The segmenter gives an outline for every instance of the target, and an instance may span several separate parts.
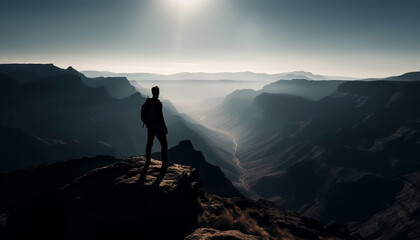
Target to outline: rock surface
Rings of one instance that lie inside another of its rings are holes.
[[[63,194],[66,200],[66,214],[70,234],[76,238],[89,236],[89,238],[120,238],[125,239],[143,236],[152,236],[156,239],[180,239],[193,229],[195,222],[197,179],[196,170],[189,167],[180,165],[168,166],[162,166],[160,161],[152,160],[148,165],[144,158],[134,157],[109,166],[97,169],[82,177],[62,189]]]
[[[395,202],[387,208],[377,213],[367,221],[361,224],[361,227],[358,229],[360,233],[368,239],[382,239],[386,240],[397,239],[417,239],[420,235],[420,220],[419,222],[420,214],[420,171],[415,172],[415,173],[407,175],[404,179],[403,187],[400,192],[396,193]]]
[[[238,197],[242,195],[240,193],[227,178],[220,168],[207,162],[202,152],[195,150],[190,140],[183,140],[176,146],[170,149],[169,150],[169,155],[170,161],[178,164],[187,165],[192,167],[198,170],[198,179],[201,185],[205,188],[207,192],[227,197]],[[161,153],[156,153],[151,156],[157,159],[161,159]]]
[[[221,231],[216,229],[208,228],[200,228],[196,230],[193,233],[183,239],[186,240],[215,240],[219,239],[240,240],[259,240],[263,238],[251,235],[248,235],[244,234],[239,231],[235,230]]]
[[[223,230],[236,229],[246,234],[260,237],[262,239],[336,239],[337,235],[325,230],[321,224],[315,220],[303,218],[294,212],[280,209],[273,203],[268,201],[262,200],[257,201],[245,198],[226,198],[205,193],[200,195],[199,201],[202,210],[198,220],[199,226]],[[350,236],[347,234],[342,238],[347,237],[350,239],[359,239],[355,236]]]
[[[208,193],[198,185],[198,171],[191,167],[177,164],[170,166],[162,166],[161,162],[153,159],[149,163],[142,157],[133,157],[91,170],[62,187],[62,184],[52,185],[46,190],[41,191],[31,198],[25,198],[25,193],[20,193],[20,198],[8,205],[2,205],[0,232],[0,239],[25,239],[29,238],[52,239],[185,239],[216,239],[336,239],[335,235],[327,231],[316,221],[300,217],[296,213],[279,209],[273,203],[261,200],[256,201],[240,197],[227,198]],[[60,177],[51,175],[50,182]],[[5,185],[1,185],[1,192],[4,192]],[[8,179],[7,175],[3,175],[3,179]]]

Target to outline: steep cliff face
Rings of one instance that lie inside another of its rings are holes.
[[[9,198],[15,197],[15,201],[2,202],[0,234],[1,239],[38,237],[45,239],[201,239],[219,239],[218,236],[229,236],[233,239],[335,239],[340,235],[340,231],[328,231],[315,221],[303,218],[292,212],[279,209],[272,203],[265,201],[255,201],[241,197],[229,198],[207,193],[198,183],[198,171],[191,167],[182,165],[162,166],[160,161],[152,159],[149,163],[142,157],[133,157],[107,165],[100,166],[112,158],[95,161],[100,167],[92,170],[87,169],[87,173],[75,179],[55,177],[50,175],[50,181],[61,179],[57,184],[50,184],[49,189],[31,188],[31,198],[24,197],[28,192],[14,193],[6,192]],[[14,179],[24,185],[30,183],[20,181],[34,170],[28,170]],[[10,190],[12,173],[1,175]],[[6,185],[1,185],[1,191],[5,193]],[[47,173],[46,167],[39,167],[45,171],[39,177]],[[347,236],[344,228],[341,233]],[[81,161],[76,165],[85,163]]]
[[[359,226],[355,226],[360,233],[368,239],[383,239],[387,240],[398,239],[418,239],[420,235],[420,220],[419,222],[420,214],[420,171],[416,171],[415,173],[409,174],[402,179],[403,186],[401,190],[395,194],[395,201],[386,208],[372,216],[371,218]]]

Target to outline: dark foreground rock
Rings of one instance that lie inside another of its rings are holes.
[[[12,204],[2,206],[0,232],[0,239],[27,239],[31,238],[52,239],[218,239],[336,239],[337,237],[323,228],[317,221],[300,217],[296,213],[279,209],[273,203],[261,200],[256,201],[240,197],[229,198],[208,193],[198,185],[198,171],[191,167],[182,165],[162,166],[161,162],[152,159],[149,163],[142,157],[133,157],[105,166],[97,168],[59,188],[51,188],[29,200],[22,198]]]
[[[196,230],[192,233],[192,234],[183,239],[188,240],[215,240],[219,239],[240,240],[259,240],[263,238],[251,235],[244,234],[241,232],[237,230],[233,230],[221,231],[216,229],[208,228],[200,228]]]
[[[198,170],[198,179],[201,186],[205,188],[207,192],[218,195],[226,197],[237,197],[242,196],[239,191],[235,188],[228,178],[227,178],[219,167],[211,164],[207,162],[202,152],[195,150],[191,141],[189,140],[183,140],[176,146],[170,149],[169,150],[170,161],[178,164],[190,166]],[[159,152],[152,155],[152,157],[156,159],[161,160],[161,153]]]
[[[66,211],[69,233],[75,239],[88,236],[88,238],[111,238],[115,239],[138,238],[145,236],[152,236],[157,239],[180,239],[194,228],[197,205],[196,204],[197,178],[196,171],[190,167],[180,165],[168,166],[162,166],[160,162],[153,160],[148,165],[143,158],[130,158],[113,165],[97,169],[88,174],[62,189],[62,193],[65,198]]]

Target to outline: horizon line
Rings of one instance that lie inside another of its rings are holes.
[[[363,79],[377,79],[391,77],[399,76],[407,73],[416,72],[420,72],[420,70],[415,70],[405,71],[393,74],[382,76],[368,76],[358,77],[351,75],[345,75],[325,74],[316,72],[301,70],[286,71],[266,72],[246,70],[238,71],[183,71],[178,71],[170,73],[166,73],[150,71],[122,71],[100,70],[96,70],[91,68],[87,68],[84,70],[80,70],[84,67],[73,67],[73,64],[58,64],[50,62],[0,62],[0,65],[15,64],[20,65],[18,64],[48,65],[52,65],[63,69],[72,68],[80,72],[105,72],[115,74],[146,74],[168,76],[187,73],[192,74],[226,74],[243,73],[260,74],[271,75],[271,76],[279,74],[291,74],[300,72],[307,73],[324,77],[336,77],[353,78],[354,80]]]

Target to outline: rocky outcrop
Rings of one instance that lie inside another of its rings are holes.
[[[348,235],[345,227],[341,230],[346,234],[341,234],[336,231],[328,231],[316,220],[304,218],[294,212],[280,209],[274,203],[264,200],[253,200],[245,198],[226,198],[205,193],[201,193],[199,199],[200,206],[202,210],[198,220],[199,227],[204,227],[217,229],[225,231],[233,229],[241,231],[242,233],[260,237],[257,239],[333,239],[337,238],[358,239],[358,237]]]
[[[157,239],[180,239],[194,228],[196,212],[197,171],[189,167],[180,165],[168,166],[162,166],[160,162],[153,160],[148,164],[143,158],[130,158],[109,166],[97,169],[78,179],[61,190],[65,200],[65,215],[69,233],[74,239],[85,238],[98,239],[103,238],[124,239],[148,236]]]
[[[170,149],[169,150],[169,157],[172,162],[179,164],[190,166],[198,170],[198,179],[201,185],[205,188],[207,192],[215,194],[222,196],[229,197],[241,196],[240,193],[226,177],[220,168],[207,162],[202,152],[195,150],[190,140],[183,140],[176,146]],[[161,158],[161,153],[156,153],[152,156],[160,160]]]
[[[28,199],[22,191],[16,195],[21,195],[7,205],[2,205],[0,232],[2,239],[18,238],[69,239],[184,239],[218,239],[228,237],[232,239],[335,239],[336,236],[328,232],[316,221],[300,217],[296,213],[279,209],[273,203],[265,201],[256,201],[240,197],[229,198],[207,193],[198,183],[198,171],[191,167],[177,164],[170,166],[166,166],[153,159],[149,163],[142,157],[133,157],[94,169],[64,185],[65,179],[61,179],[57,185],[51,184],[47,190],[41,190],[35,197]],[[49,181],[53,182],[60,177],[50,175]],[[8,179],[7,173],[1,179]],[[14,183],[9,181],[8,188]],[[4,184],[0,190],[4,192]]]
[[[144,237],[148,239],[180,239],[195,229],[197,202],[196,193],[198,189],[196,170],[190,167],[181,165],[167,166],[162,166],[160,161],[153,160],[148,164],[144,158],[130,158],[106,166],[95,169],[78,178],[61,188],[50,189],[37,194],[37,199],[32,199],[28,202],[21,198],[11,206],[7,214],[10,216],[6,225],[6,232],[9,237],[25,238],[35,237],[54,239],[131,239]]]
[[[255,236],[244,234],[241,232],[237,230],[233,230],[221,231],[216,229],[210,228],[200,228],[196,230],[193,233],[183,239],[186,240],[215,240],[219,239],[240,240],[260,240],[263,238]]]

